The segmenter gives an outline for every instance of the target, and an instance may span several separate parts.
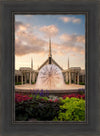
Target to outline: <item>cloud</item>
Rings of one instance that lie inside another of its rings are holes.
[[[59,53],[59,55],[66,55],[68,53],[74,54],[75,55],[80,54],[81,55],[85,55],[85,36],[83,35],[79,35],[73,34],[71,35],[67,34],[63,34],[58,38],[60,39],[60,43],[58,44],[59,43],[54,43],[52,44],[53,50],[54,48],[56,52],[55,53],[55,54]]]
[[[27,42],[28,40],[28,38],[26,42],[21,41],[23,40],[16,39],[15,42],[15,54],[18,56],[20,56],[32,53],[36,53],[36,54],[45,52],[45,51],[43,47],[45,46],[41,46],[42,44],[45,45],[45,42],[39,39],[35,40],[33,40],[33,45],[32,42]]]
[[[71,22],[76,23],[81,23],[81,19],[77,18],[75,18],[71,20],[73,21]]]
[[[21,22],[16,22],[15,31],[15,54],[18,56],[20,56],[32,53],[41,55],[42,57],[44,54],[48,54],[48,50],[49,46],[48,42],[42,39],[37,35],[34,32],[34,27],[28,24],[24,24]],[[60,42],[58,43],[54,42],[51,40],[52,51],[52,55],[61,55],[61,56],[65,55],[69,53],[75,54],[79,54],[84,55],[85,53],[85,37],[84,35],[80,35],[72,34],[73,35],[65,34],[60,35],[62,36],[58,36],[58,38]],[[53,25],[50,26],[52,27],[48,26],[41,27],[41,32],[42,30],[45,34],[48,33],[47,29],[48,31],[51,28],[50,34],[55,35],[58,33],[58,29]]]
[[[19,21],[18,21],[16,22],[15,23],[15,30],[16,32],[19,28],[19,27],[23,25],[23,23]]]
[[[58,29],[55,25],[50,25],[48,26],[44,26],[39,29],[41,31],[45,33],[45,36],[46,34],[49,38],[49,36],[52,37],[56,35],[57,35],[59,30]]]
[[[76,37],[76,41],[79,42],[85,43],[85,36],[81,35]]]
[[[66,34],[62,34],[60,37],[61,40],[65,42],[68,41],[72,41],[73,37],[73,36]]]
[[[33,31],[33,27],[29,24],[25,24],[21,22],[15,22],[15,32],[19,31],[20,32],[32,32]]]
[[[18,55],[20,56],[25,55],[31,53],[40,53],[44,54],[42,53],[46,52],[44,48],[44,47],[48,45],[49,44],[45,41],[39,38],[33,33],[35,31],[31,32],[30,30],[32,27],[28,24],[24,24],[20,22],[16,22],[15,29],[15,53],[18,57]]]
[[[75,41],[71,42],[62,42],[58,44],[59,43],[53,43],[52,46],[52,55],[56,55],[65,56],[65,55],[70,53],[71,54],[78,55],[76,54],[80,55],[78,54],[83,55],[85,55],[85,46],[81,46],[77,44],[76,46],[74,42]]]
[[[25,15],[25,17],[29,17],[29,18],[33,16],[31,15],[27,14],[29,15]]]
[[[60,17],[59,19],[63,21],[65,23],[71,22],[74,23],[79,23],[77,24],[81,23],[81,19],[80,18],[70,17]]]
[[[60,39],[64,42],[74,42],[75,45],[75,42],[82,43],[84,44],[85,42],[85,36],[84,35],[80,35],[72,34],[73,35],[66,34],[62,34],[60,37]]]

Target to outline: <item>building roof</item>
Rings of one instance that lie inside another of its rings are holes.
[[[62,70],[64,69],[52,58],[51,59],[51,64],[55,64],[57,66]],[[44,65],[49,64],[49,58],[37,69],[40,70]]]
[[[20,69],[18,70],[23,71],[32,71],[33,69],[29,67],[20,67]]]
[[[85,75],[85,70],[82,69],[80,72],[80,75]]]
[[[18,70],[15,70],[15,75],[20,75],[21,77],[22,73],[22,72]]]

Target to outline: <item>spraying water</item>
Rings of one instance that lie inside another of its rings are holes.
[[[40,69],[37,80],[36,84],[36,88],[41,89],[60,89],[65,85],[64,80],[62,73],[63,72],[59,69],[60,68],[53,64],[49,64],[47,65],[46,65],[42,68]]]

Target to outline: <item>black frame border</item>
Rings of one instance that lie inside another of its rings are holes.
[[[100,66],[99,61],[99,53],[100,51],[99,42],[100,44],[99,37],[100,36],[99,25],[100,18],[99,13],[100,4],[98,1],[94,1],[90,2],[88,0],[82,1],[84,0],[78,1],[66,1],[68,0],[62,1],[52,1],[48,0],[47,2],[38,0],[39,1],[31,0],[27,1],[2,1],[0,2],[1,4],[0,8],[1,12],[0,14],[1,22],[0,26],[1,30],[0,37],[1,37],[0,42],[1,46],[1,56],[0,56],[2,61],[1,66],[1,71],[0,75],[1,83],[1,115],[1,121],[2,134],[12,135],[13,134],[18,135],[22,134],[27,135],[67,135],[91,135],[98,135],[100,131],[100,125],[99,121],[100,117],[100,110],[99,102],[100,102],[99,98],[100,94],[99,89],[100,83],[100,79],[98,75],[100,73],[99,70]],[[12,12],[17,12],[18,14],[19,10],[21,12],[33,12],[37,13],[41,12],[69,12],[67,11],[73,12],[77,11],[80,12],[88,12],[88,41],[87,39],[88,48],[86,56],[88,65],[87,71],[88,77],[88,106],[89,104],[88,111],[88,123],[86,124],[69,124],[71,123],[65,124],[66,123],[58,124],[52,124],[48,123],[42,124],[12,124],[11,103],[12,105],[13,100],[11,99],[13,95],[12,93],[11,95],[12,81],[14,80],[12,77],[12,69],[14,70],[12,55],[14,56],[14,53],[11,45],[14,39],[12,37]]]

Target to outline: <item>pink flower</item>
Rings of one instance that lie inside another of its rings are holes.
[[[52,102],[52,99],[49,99],[50,102]]]
[[[26,101],[32,99],[32,97],[30,97],[27,95],[15,94],[15,102],[19,102]]]
[[[59,99],[55,99],[54,102],[57,102],[58,100]]]
[[[73,93],[74,94],[70,94],[62,96],[63,100],[64,99],[67,97],[71,98],[74,97],[81,99],[81,98],[84,99],[85,99],[85,94],[82,95]]]

